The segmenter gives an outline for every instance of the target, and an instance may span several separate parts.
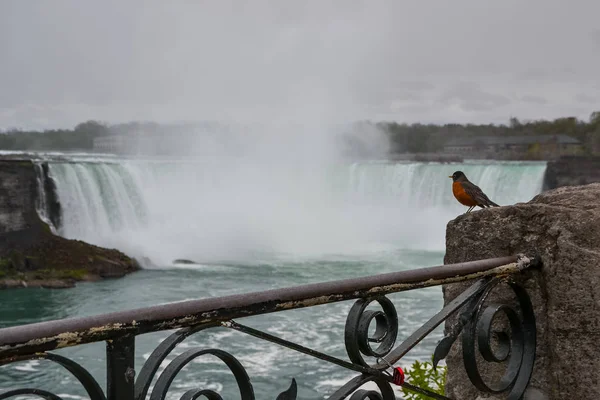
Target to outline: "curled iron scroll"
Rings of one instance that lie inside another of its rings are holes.
[[[242,400],[254,400],[254,391],[247,373],[244,368],[238,360],[230,354],[224,351],[216,349],[191,349],[177,356],[166,368],[159,377],[153,390],[150,396],[150,400],[165,400],[169,388],[178,373],[189,363],[193,360],[204,355],[212,355],[218,357],[232,372],[236,380]],[[199,390],[194,392],[188,391],[181,399],[193,399],[203,395],[211,399],[220,400],[221,396],[217,393],[211,390]]]
[[[216,326],[213,324],[204,324],[193,327],[184,328],[177,331],[166,338],[160,344],[152,353],[148,359],[144,364],[135,383],[135,389],[134,400],[144,400],[151,385],[153,379],[161,364],[176,346],[190,336],[205,329]]]
[[[234,375],[243,400],[255,400],[254,392],[248,375],[241,363],[232,355],[224,351],[216,349],[191,349],[181,354],[168,364],[167,368],[160,374],[150,396],[150,400],[165,399],[170,386],[176,376],[184,367],[195,359],[204,355],[212,355],[220,359]],[[135,383],[135,400],[144,400],[158,371],[159,367],[176,347],[180,343],[190,336],[203,330],[218,326],[214,324],[205,324],[181,329],[167,337],[153,352],[143,366]],[[198,388],[187,391],[182,395],[181,400],[193,400],[203,398],[210,400],[222,400],[222,396],[213,390]],[[288,389],[277,396],[277,400],[296,400],[297,386],[295,379],[293,379]]]
[[[60,365],[69,371],[81,384],[86,391],[91,400],[106,400],[103,390],[98,383],[86,369],[76,362],[63,356],[51,353],[37,353],[29,355],[17,357],[13,362],[35,359],[43,359],[51,361]],[[0,394],[0,399],[5,399],[19,395],[28,394],[51,400],[62,399],[57,395],[43,390],[26,388],[14,390]]]
[[[17,389],[13,390],[0,394],[0,399],[7,399],[13,397],[25,395],[33,395],[41,398],[47,400],[64,400],[56,394],[40,389],[26,388],[24,389]]]
[[[346,350],[349,357],[352,362],[363,366],[369,366],[363,356],[378,358],[384,357],[392,350],[395,343],[398,330],[398,319],[397,312],[392,302],[386,297],[381,297],[366,299],[360,299],[355,302],[350,311],[346,321],[344,338]],[[378,302],[382,310],[367,310],[367,307],[373,302]],[[373,321],[375,321],[375,330],[372,336],[369,336],[369,328]],[[377,348],[373,348],[372,344],[377,344]]]
[[[344,340],[347,353],[352,363],[373,368],[377,364],[371,365],[366,361],[364,357],[372,357],[376,359],[386,356],[394,347],[398,330],[398,319],[397,312],[392,302],[385,296],[373,298],[362,298],[356,301],[350,310],[345,324]],[[389,382],[364,374],[351,380],[333,394],[329,399],[334,400],[347,398],[351,395],[350,400],[387,400],[396,399]],[[374,382],[380,391],[358,389],[368,382]],[[366,309],[370,304],[375,302],[379,304],[380,310]],[[369,333],[372,323],[375,324],[373,333]]]
[[[463,357],[467,373],[474,386],[483,392],[494,393],[510,392],[507,398],[517,400],[521,398],[529,383],[532,373],[535,359],[536,343],[536,331],[535,318],[531,301],[525,289],[513,282],[507,283],[515,293],[520,313],[512,306],[504,304],[490,304],[484,307],[483,302],[487,296],[497,284],[490,285],[485,294],[478,303],[475,316],[466,323],[463,333]],[[491,384],[486,383],[480,374],[477,359],[476,346],[484,361],[496,363],[506,362],[505,371],[499,381]],[[494,332],[493,327],[494,320],[500,315],[504,315],[508,322],[509,332]],[[496,340],[496,347],[492,346],[492,339]]]

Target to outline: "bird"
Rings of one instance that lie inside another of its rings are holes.
[[[465,212],[467,213],[471,212],[477,205],[481,208],[495,207],[499,207],[499,205],[490,200],[486,194],[477,186],[468,180],[465,174],[461,171],[457,171],[453,173],[453,175],[449,176],[453,181],[452,189],[454,197],[462,204],[470,208]]]

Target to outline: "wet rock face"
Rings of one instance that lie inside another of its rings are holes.
[[[556,160],[548,162],[544,180],[544,190],[554,189],[559,187],[570,186],[583,185],[600,182],[600,156],[564,156]]]
[[[37,221],[37,214],[35,209],[36,183],[36,177],[32,162],[26,161],[0,161],[0,233],[21,230],[29,228],[35,225]]]
[[[49,226],[42,221],[37,213],[36,206],[38,182],[34,165],[28,160],[0,160],[0,288],[23,287],[44,287],[55,288],[72,287],[76,281],[121,277],[140,268],[137,262],[116,249],[106,249],[79,241],[66,239],[52,234]],[[50,189],[49,207],[55,223],[60,220],[60,206],[54,192]],[[42,172],[47,173],[47,168]]]
[[[540,271],[528,271],[517,279],[528,291],[534,306],[537,330],[537,356],[529,392],[526,398],[571,399],[600,398],[600,233],[600,183],[584,186],[565,187],[542,193],[529,202],[505,207],[487,209],[459,216],[447,225],[445,264],[523,253],[527,255],[539,254],[544,264]],[[446,360],[449,367],[447,394],[455,399],[498,398],[475,390],[464,369],[459,339]],[[467,287],[468,283],[444,286],[444,297],[446,304]],[[505,291],[493,295],[496,299],[508,296]],[[451,318],[446,325],[447,330],[455,320]]]

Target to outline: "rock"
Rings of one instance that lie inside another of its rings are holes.
[[[533,387],[529,387],[524,394],[523,399],[524,400],[547,400],[549,399],[548,395],[541,390],[537,388]]]
[[[177,259],[172,262],[175,264],[197,264],[194,261],[186,259]]]
[[[79,241],[62,238],[44,230],[40,231],[29,230],[22,232],[0,233],[0,278],[5,280],[0,284],[0,288],[24,287],[13,282],[14,278],[27,282],[27,287],[38,287],[59,288],[72,287],[76,281],[90,281],[109,278],[117,278],[141,269],[137,262],[119,251],[114,249],[106,249]]]
[[[544,262],[541,270],[527,271],[516,279],[528,290],[535,310],[537,333],[537,355],[528,397],[534,399],[589,399],[600,398],[600,345],[600,245],[600,183],[585,186],[565,187],[542,193],[529,202],[511,206],[487,209],[459,216],[447,225],[445,264],[523,253],[529,255],[539,254]],[[483,398],[501,399],[476,390],[466,375],[462,359],[461,340],[457,340],[446,360],[448,367],[447,396],[458,399]],[[446,304],[473,282],[447,285],[443,288]],[[506,291],[500,293],[494,292],[492,298],[504,298],[508,296]],[[455,322],[453,317],[446,322],[446,330]]]
[[[543,184],[544,190],[554,189],[559,187],[570,186],[583,185],[600,182],[600,156],[563,156],[558,159],[548,162]]]
[[[117,250],[103,248],[75,240],[69,240],[53,234],[49,225],[42,221],[36,209],[36,203],[46,203],[45,211],[51,222],[58,224],[61,219],[60,205],[52,181],[49,177],[47,165],[38,166],[37,171],[32,162],[27,160],[0,160],[0,288],[31,287],[63,288],[72,286],[78,281],[121,277],[140,268],[139,263]],[[45,190],[45,202],[39,202],[38,190]],[[43,178],[44,185],[39,185],[38,177]]]
[[[58,289],[71,288],[75,286],[75,280],[71,279],[61,279],[39,280],[31,280],[27,281],[11,279],[4,279],[0,281],[0,289],[21,288],[37,288]]]

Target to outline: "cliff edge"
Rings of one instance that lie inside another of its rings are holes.
[[[103,248],[75,240],[70,240],[54,235],[46,222],[42,221],[35,206],[53,210],[51,218],[56,220],[60,217],[54,193],[50,193],[46,196],[45,190],[49,190],[48,185],[40,184],[34,164],[26,160],[0,160],[0,288],[19,287],[72,287],[76,281],[120,277],[140,269],[136,261],[117,250]],[[44,169],[40,168],[37,173],[44,173]]]
[[[521,253],[541,256],[543,267],[539,270],[528,270],[516,278],[527,290],[534,306],[537,330],[536,360],[530,386],[538,394],[523,398],[550,399],[569,399],[600,398],[600,381],[597,374],[600,369],[600,259],[600,183],[591,185],[564,187],[542,193],[527,203],[483,210],[460,216],[447,224],[445,263],[454,263]],[[470,382],[465,372],[459,340],[447,358],[448,369],[447,396],[458,399],[489,399],[504,398],[478,392]],[[445,285],[443,289],[446,305],[471,283]],[[447,330],[455,320],[450,318],[446,325]]]
[[[600,182],[600,156],[563,156],[558,159],[548,162],[544,178],[543,190],[548,190],[558,188],[558,187],[584,185]]]

